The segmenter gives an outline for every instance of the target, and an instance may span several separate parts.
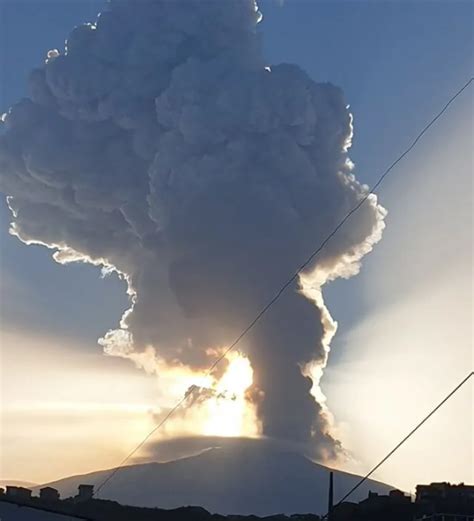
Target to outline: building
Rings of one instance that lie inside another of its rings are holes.
[[[40,500],[50,502],[58,501],[60,499],[60,495],[58,491],[55,489],[51,487],[45,487],[40,489],[40,493],[39,496]]]
[[[398,490],[391,490],[388,495],[381,495],[375,492],[369,492],[368,497],[364,500],[360,501],[359,505],[362,510],[369,511],[378,510],[382,508],[396,508],[411,505],[411,497]]]
[[[389,491],[389,496],[392,503],[403,504],[410,504],[411,502],[411,497],[405,493],[397,489],[396,489]]]
[[[440,483],[432,483],[429,485],[418,485],[416,488],[416,501],[433,501],[449,499],[465,501],[468,500],[474,500],[474,485],[466,485],[462,483],[455,485],[445,482]]]
[[[418,485],[416,488],[416,503],[419,509],[427,514],[443,513],[458,514],[474,514],[474,486],[462,483],[457,485],[444,482],[442,483],[432,483],[429,485]]]
[[[368,497],[358,503],[346,502],[337,505],[334,509],[332,517],[333,521],[412,521],[414,513],[414,505],[410,496],[398,490],[391,490],[388,495],[379,494],[375,492],[369,492]]]
[[[356,519],[356,517],[358,510],[358,504],[351,502],[344,502],[339,504],[333,508],[332,517],[332,521],[347,521],[352,519]]]
[[[76,502],[83,502],[88,501],[93,499],[94,493],[94,486],[92,485],[84,484],[80,484],[78,488],[78,495],[74,498]]]
[[[23,487],[13,486],[6,486],[6,497],[12,499],[23,501],[27,501],[31,499],[32,491],[29,489]]]

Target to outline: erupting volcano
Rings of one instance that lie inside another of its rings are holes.
[[[331,418],[321,399],[319,384],[336,326],[324,304],[321,288],[328,281],[357,273],[361,259],[381,237],[385,212],[372,194],[294,283],[210,376],[202,376],[309,255],[368,191],[355,179],[348,153],[352,135],[352,118],[339,87],[315,82],[295,64],[268,65],[262,53],[257,25],[262,18],[253,0],[190,2],[162,0],[111,0],[95,22],[74,28],[63,51],[49,51],[44,65],[31,72],[29,97],[15,104],[3,118],[5,130],[0,137],[0,188],[7,196],[13,219],[10,231],[27,244],[41,244],[53,249],[56,262],[87,262],[116,272],[127,280],[131,304],[117,327],[99,341],[108,355],[125,357],[161,378],[167,396],[157,414],[161,417],[187,391],[189,407],[177,413],[166,428],[202,434],[257,435],[309,446],[320,459],[336,458],[343,448],[331,433]]]

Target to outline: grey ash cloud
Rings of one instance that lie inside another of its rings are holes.
[[[113,268],[127,279],[132,304],[116,330],[108,332],[101,341],[107,353],[131,358],[151,345],[166,363],[203,368],[213,362],[215,350],[229,344],[313,249],[367,192],[355,178],[347,154],[352,134],[351,116],[340,89],[328,83],[316,83],[295,64],[268,65],[264,60],[256,27],[261,17],[253,0],[195,2],[160,0],[110,1],[95,23],[74,28],[63,51],[49,51],[44,65],[31,72],[29,97],[16,103],[4,118],[5,131],[0,137],[0,184],[13,214],[12,231],[24,243],[39,243],[54,249],[57,262],[84,261]],[[256,405],[264,436],[314,445],[322,456],[338,454],[340,444],[332,437],[326,410],[310,393],[313,382],[307,370],[308,364],[323,370],[335,326],[323,302],[320,287],[328,280],[357,273],[359,261],[381,237],[385,212],[372,195],[315,260],[299,282],[294,284],[239,346],[250,358],[254,371],[254,385],[248,396]]]

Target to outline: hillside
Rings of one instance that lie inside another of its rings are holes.
[[[101,492],[100,498],[116,500],[123,504],[170,509],[188,505],[199,505],[212,512],[223,514],[253,514],[262,516],[278,513],[326,513],[329,469],[313,462],[300,454],[278,450],[258,445],[243,445],[207,450],[198,455],[164,463],[149,463],[127,466],[120,470]],[[48,485],[58,489],[63,497],[74,496],[80,483],[99,484],[111,471],[106,470],[59,480]],[[335,471],[334,482],[336,500],[351,488],[360,478],[356,475]],[[369,490],[385,493],[392,488],[387,485],[369,480],[350,498],[354,501],[366,497]]]

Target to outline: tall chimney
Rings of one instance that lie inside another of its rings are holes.
[[[332,521],[333,515],[332,517],[333,507],[334,494],[333,485],[333,472],[331,471],[329,475],[329,484],[328,505],[328,521]]]

